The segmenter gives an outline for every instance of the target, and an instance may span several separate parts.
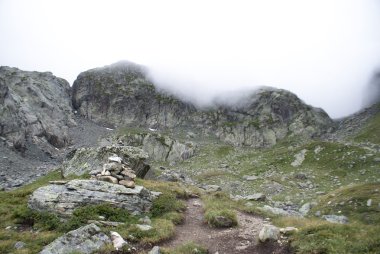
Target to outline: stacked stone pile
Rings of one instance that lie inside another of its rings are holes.
[[[131,169],[129,165],[123,161],[121,157],[114,154],[108,158],[108,163],[103,164],[103,169],[101,173],[92,176],[92,178],[99,180],[122,185],[128,188],[135,188],[135,180],[136,176],[135,172]]]

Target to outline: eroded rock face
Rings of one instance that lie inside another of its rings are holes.
[[[65,254],[78,253],[89,254],[93,253],[98,250],[106,244],[111,243],[110,239],[99,227],[94,224],[90,224],[69,232],[62,236],[58,238],[48,245],[44,247],[40,254]]]
[[[38,144],[45,142],[46,144],[57,148],[61,148],[67,145],[69,141],[68,132],[68,128],[76,124],[73,119],[70,95],[70,86],[68,82],[63,79],[56,77],[49,72],[34,72],[22,71],[16,68],[4,67],[0,67],[0,135],[7,138],[16,150],[23,152],[27,147],[27,141]]]
[[[158,125],[163,126],[173,127],[179,124],[179,121],[186,121],[186,117],[190,117],[195,110],[194,106],[182,102],[173,97],[157,92],[153,84],[147,77],[147,71],[144,67],[128,62],[121,62],[108,66],[89,70],[80,74],[73,84],[73,93],[72,98],[74,108],[78,110],[80,114],[96,122],[107,123],[119,126],[124,124],[137,123],[141,125],[152,126]]]
[[[104,164],[108,163],[109,157],[116,155],[123,160],[123,164],[128,165],[128,167],[135,171],[137,177],[143,178],[149,170],[150,166],[146,164],[146,160],[148,156],[144,151],[136,147],[117,145],[110,146],[105,146],[94,148],[81,148],[76,151],[68,160],[63,163],[62,168],[62,172],[65,177],[71,174],[78,175],[82,175],[86,173],[94,174],[95,175],[102,172]]]
[[[168,136],[163,135],[156,133],[139,133],[137,134],[130,134],[118,137],[118,141],[128,145],[137,146],[144,150],[144,151],[148,153],[150,159],[155,160],[173,162],[182,161],[190,158],[194,156],[196,145],[192,142],[182,143]]]
[[[264,88],[250,93],[238,103],[233,105],[221,104],[205,109],[199,109],[189,103],[185,103],[174,97],[157,90],[148,78],[146,69],[132,63],[118,63],[106,67],[94,69],[81,73],[73,86],[73,105],[82,115],[97,122],[106,122],[116,126],[127,124],[158,128],[174,128],[178,127],[197,128],[201,132],[215,135],[226,142],[236,146],[243,145],[257,147],[270,147],[287,136],[295,136],[305,138],[322,135],[333,126],[332,121],[323,110],[314,108],[305,104],[296,96],[288,91],[270,88]]]
[[[63,185],[52,184],[37,189],[31,196],[28,202],[28,207],[34,210],[51,212],[63,216],[70,216],[76,208],[87,205],[95,205],[104,203],[108,203],[113,206],[125,209],[131,212],[148,212],[151,206],[154,196],[150,191],[141,186],[135,186],[135,188],[127,188],[122,185],[109,183],[104,181],[92,180],[73,180]]]

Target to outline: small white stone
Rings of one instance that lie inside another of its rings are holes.
[[[114,162],[121,163],[122,161],[122,159],[118,156],[110,156],[108,159],[109,162]]]

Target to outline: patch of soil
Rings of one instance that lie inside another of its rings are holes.
[[[190,242],[197,243],[207,248],[210,253],[227,254],[284,254],[291,253],[288,244],[270,243],[259,243],[257,238],[259,232],[263,226],[264,220],[260,217],[239,212],[237,213],[238,221],[238,226],[234,228],[221,229],[213,228],[205,224],[203,216],[204,212],[201,203],[199,199],[189,199],[187,205],[187,209],[185,213],[185,219],[183,224],[176,227],[176,234],[174,238],[161,244],[162,247],[171,248]]]

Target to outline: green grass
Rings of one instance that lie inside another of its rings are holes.
[[[175,248],[169,249],[163,249],[161,250],[163,254],[205,254],[210,253],[205,248],[197,244],[190,242],[189,242]]]
[[[345,225],[332,223],[316,218],[288,218],[280,217],[274,218],[274,223],[279,226],[294,226],[300,229],[298,233],[291,235],[291,243],[296,253],[302,254],[311,253],[322,253],[326,254],[339,253],[345,254],[352,253],[368,253],[372,254],[379,253],[380,245],[380,209],[378,205],[380,201],[380,197],[379,193],[380,187],[380,183],[367,183],[344,187],[333,191],[320,198],[317,206],[311,210],[311,215],[320,210],[322,214],[341,214],[348,217],[350,223]],[[372,199],[372,205],[368,208],[367,203],[367,199]]]
[[[380,227],[377,225],[366,225],[359,223],[355,223],[344,225],[331,223],[315,219],[303,219],[292,217],[275,219],[274,223],[280,226],[295,226],[300,230],[296,233],[293,233],[290,237],[291,246],[296,254],[308,254],[312,253],[319,254],[351,254],[358,253],[377,254],[380,248]]]
[[[317,206],[312,209],[312,213],[319,211],[323,214],[342,214],[348,217],[350,221],[354,221],[371,225],[375,224],[380,225],[380,183],[369,183],[367,184],[362,184],[341,188],[330,193],[322,197],[321,198]],[[372,202],[371,206],[367,206],[367,202],[370,198]]]
[[[354,137],[354,141],[361,142],[370,142],[378,144],[380,144],[380,112],[378,112],[375,116],[375,117],[370,120],[359,133]],[[380,103],[376,106],[380,108]]]
[[[180,199],[185,199],[192,193],[198,193],[197,188],[186,188],[178,183],[166,183],[137,179],[138,184],[142,184],[149,189],[162,192],[162,195],[154,201],[152,209],[149,215],[152,219],[152,223],[153,229],[145,232],[137,230],[135,226],[132,226],[138,222],[139,217],[133,216],[126,210],[102,204],[98,205],[84,206],[79,208],[74,211],[73,216],[63,223],[57,216],[51,213],[39,212],[33,211],[27,208],[27,203],[29,196],[33,191],[42,186],[47,185],[49,181],[61,179],[61,174],[58,170],[43,177],[31,184],[22,187],[16,190],[7,192],[0,192],[0,215],[2,219],[0,222],[0,253],[13,253],[17,254],[26,253],[38,253],[46,245],[64,233],[77,228],[87,223],[88,220],[99,220],[99,216],[105,217],[104,220],[122,222],[126,223],[115,228],[109,227],[102,227],[105,233],[111,230],[119,232],[124,238],[128,238],[129,235],[133,235],[138,242],[151,244],[160,242],[173,236],[175,229],[175,224],[180,224],[183,220],[184,202]],[[13,246],[18,240],[26,243],[25,248],[16,251]],[[9,225],[13,229],[6,230]],[[105,249],[104,253],[108,253]]]
[[[32,183],[22,187],[16,190],[4,192],[0,192],[0,253],[36,253],[40,251],[44,245],[46,245],[63,233],[51,230],[56,227],[58,224],[57,218],[53,215],[46,213],[39,213],[31,212],[26,206],[30,194],[37,188],[47,184],[49,181],[61,179],[61,173],[58,171],[54,171]],[[25,248],[16,251],[13,246],[18,240],[26,243]],[[39,229],[38,233],[30,230],[32,225],[35,225]],[[13,229],[6,230],[9,225]],[[22,230],[23,226],[27,228],[27,230]],[[17,226],[17,230],[13,228]],[[19,225],[20,222],[23,225]]]
[[[152,223],[152,227],[153,227],[151,230],[145,231],[140,230],[137,226],[133,225],[129,226],[127,230],[128,234],[123,235],[127,238],[131,238],[132,236],[132,240],[136,241],[136,240],[141,243],[148,244],[155,244],[169,239],[174,236],[175,232],[175,226],[172,221],[165,219],[153,219]]]
[[[223,217],[230,221],[232,226],[237,226],[236,203],[231,200],[226,194],[221,192],[216,193],[211,195],[203,195],[202,198],[204,204],[205,216],[205,220],[207,224],[213,227],[224,227],[224,225],[220,223],[217,217]]]

